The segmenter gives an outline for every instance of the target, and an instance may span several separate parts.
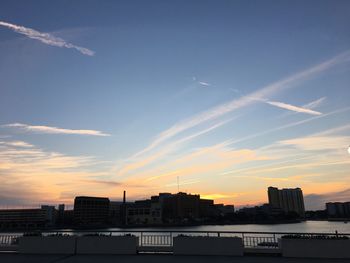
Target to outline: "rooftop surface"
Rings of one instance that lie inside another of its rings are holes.
[[[116,263],[114,262],[123,263],[161,263],[165,262],[170,263],[233,263],[275,263],[279,262],[286,263],[304,263],[309,262],[314,263],[318,262],[325,263],[349,263],[349,259],[310,259],[288,258],[265,256],[246,256],[242,257],[214,256],[185,256],[163,255],[67,255],[27,255],[12,253],[0,253],[0,262],[3,263],[74,263],[90,263],[94,262],[103,263]]]

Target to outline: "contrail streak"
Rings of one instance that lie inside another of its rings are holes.
[[[45,44],[58,47],[70,48],[78,50],[81,53],[85,55],[92,56],[96,53],[95,52],[89,49],[75,45],[65,41],[64,39],[57,37],[54,36],[48,33],[39,32],[39,31],[29,28],[26,27],[13,24],[2,21],[0,21],[0,26],[3,26],[8,28],[20,34],[22,34],[32,39],[35,39]]]

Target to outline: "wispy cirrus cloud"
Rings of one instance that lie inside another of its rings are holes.
[[[185,120],[176,123],[172,126],[164,131],[158,134],[150,144],[142,150],[135,154],[137,156],[150,151],[158,146],[165,141],[187,130],[209,121],[219,118],[226,114],[247,106],[259,100],[264,99],[278,92],[291,87],[314,76],[332,68],[339,64],[349,62],[350,60],[350,51],[346,51],[328,60],[283,79],[263,87],[252,93],[237,99],[228,102],[204,111]],[[319,115],[319,112],[313,111],[313,115]],[[289,106],[289,109],[300,110],[295,108]]]
[[[282,102],[275,101],[271,101],[267,99],[261,98],[255,98],[253,97],[252,99],[268,104],[272,106],[273,106],[291,111],[298,113],[306,113],[312,115],[322,115],[322,113],[317,111],[312,110],[309,108],[297,106],[289,104]]]
[[[314,100],[300,107],[306,109],[313,110],[318,107],[322,104],[323,104],[327,97],[321,97],[321,98]],[[295,113],[299,113],[295,111],[294,112],[290,111],[283,114],[278,117],[279,118],[283,118],[289,115]],[[320,114],[310,114],[313,115],[322,115]]]
[[[211,86],[211,84],[207,82],[198,80],[197,77],[193,76],[192,79],[195,83],[200,85],[203,86]]]
[[[312,109],[316,108],[323,103],[326,99],[326,97],[322,97],[320,98],[315,100],[308,103],[303,106],[303,108]]]
[[[291,146],[307,151],[314,151],[335,150],[339,150],[343,149],[345,153],[346,149],[347,150],[350,139],[350,136],[306,136],[308,137],[304,137],[286,140],[280,141],[280,144],[284,145]]]
[[[40,202],[47,203],[58,202],[60,193],[68,189],[76,192],[82,193],[97,189],[101,193],[106,192],[106,186],[96,182],[91,188],[92,182],[86,182],[86,180],[100,176],[100,172],[91,172],[101,163],[95,156],[74,156],[61,153],[44,150],[34,145],[30,147],[22,147],[30,144],[20,141],[1,141],[0,142],[0,175],[1,179],[0,190],[1,199],[0,204],[14,205],[15,203],[23,205]],[[73,200],[64,200],[70,202]]]
[[[323,118],[346,112],[350,110],[350,107],[347,107],[339,109],[324,114],[315,116],[302,120],[285,124],[274,128],[257,133],[253,134],[237,139],[233,139],[228,141],[227,143],[228,145],[241,142],[244,141],[258,137],[271,133],[290,128],[304,124]]]
[[[265,103],[270,105],[278,107],[284,109],[300,113],[304,113],[312,115],[322,115],[322,113],[317,111],[312,110],[307,108],[300,107],[282,102],[272,101],[267,100],[263,100]]]
[[[192,140],[200,136],[210,132],[224,125],[233,120],[234,119],[228,119],[217,123],[205,129],[198,132],[169,143],[160,150],[155,153],[140,159],[138,158],[138,154],[132,157],[126,162],[132,162],[129,164],[125,164],[122,169],[119,170],[118,175],[121,176],[131,171],[139,169],[163,157],[167,154],[176,150],[183,144]]]
[[[33,146],[33,145],[23,141],[0,141],[0,147],[1,145],[12,146],[26,148],[32,148]]]
[[[10,123],[12,124],[7,124],[1,125],[1,127],[14,128],[19,129],[25,132],[29,132],[47,134],[65,134],[80,135],[101,136],[110,136],[110,134],[107,134],[100,131],[94,130],[85,130],[79,129],[81,130],[72,129],[68,129],[55,127],[39,125],[30,125],[19,123]]]
[[[211,84],[207,82],[201,81],[198,82],[198,83],[203,86],[211,86]]]
[[[53,36],[53,35],[48,33],[40,32],[31,28],[29,28],[2,21],[0,21],[0,26],[3,26],[12,30],[17,33],[27,36],[29,38],[37,40],[45,44],[58,47],[64,48],[75,49],[81,53],[85,55],[92,56],[94,56],[95,52],[87,48],[81,47],[68,42],[61,38]]]

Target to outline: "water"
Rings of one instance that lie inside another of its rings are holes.
[[[184,231],[182,230],[191,231],[239,231],[262,232],[289,232],[312,233],[334,233],[336,230],[339,233],[350,233],[350,223],[339,222],[317,221],[305,221],[305,222],[290,224],[277,224],[269,225],[253,224],[231,225],[207,225],[201,226],[179,227],[164,227],[142,228],[131,228],[130,230],[140,231],[145,230],[145,231],[150,230],[155,231],[159,230],[166,231]],[[126,230],[119,228],[108,228],[107,231],[120,230]]]

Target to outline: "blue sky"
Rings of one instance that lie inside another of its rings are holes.
[[[349,184],[350,104],[350,51],[349,18],[350,5],[348,1],[80,1],[0,1],[0,162],[1,194],[4,204],[22,204],[70,202],[77,194],[105,195],[118,199],[125,188],[131,198],[143,198],[161,191],[176,192],[178,176],[182,191],[199,193],[220,202],[242,205],[266,202],[266,187],[270,185],[281,187],[302,187],[304,193],[330,197],[335,200],[350,188]],[[313,206],[318,208],[323,206],[323,201]]]

